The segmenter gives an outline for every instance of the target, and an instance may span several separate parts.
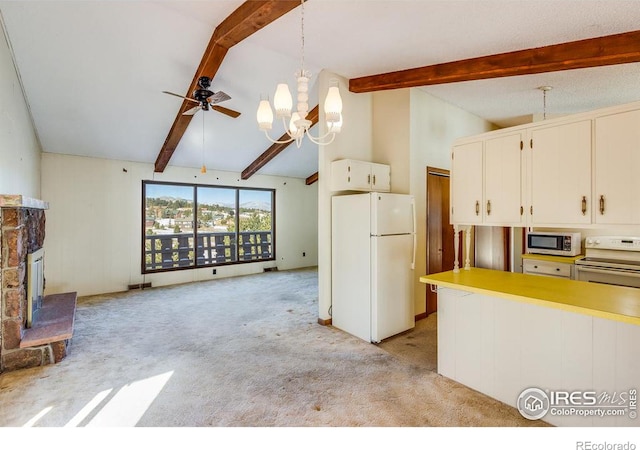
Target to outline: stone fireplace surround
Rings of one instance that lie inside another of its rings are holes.
[[[0,195],[0,373],[13,370],[38,366],[59,362],[66,356],[69,339],[46,342],[41,345],[25,346],[25,340],[27,309],[27,255],[43,247],[45,236],[45,210],[49,208],[46,202],[17,195]],[[73,313],[75,313],[75,297],[73,297]]]

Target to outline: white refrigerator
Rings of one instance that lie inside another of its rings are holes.
[[[415,225],[415,205],[413,196],[387,193],[367,193],[351,195],[337,196],[332,197],[332,304],[331,309],[332,325],[362,339],[374,343],[413,328],[415,324],[413,293],[416,242]]]

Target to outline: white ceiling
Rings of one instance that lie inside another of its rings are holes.
[[[53,1],[0,1],[1,12],[44,151],[154,163],[178,110],[181,100],[161,93],[165,90],[185,94],[215,27],[241,4],[243,0],[189,1]],[[536,0],[431,0],[309,0],[305,5],[305,61],[315,77],[322,68],[350,78],[640,29],[640,1]],[[221,105],[243,112],[237,120],[215,112],[198,112],[169,164],[197,168],[203,163],[203,117],[204,121],[204,161],[209,168],[240,172],[270,145],[255,125],[255,112],[261,94],[272,94],[277,82],[286,81],[293,88],[300,57],[300,7],[230,49],[213,82],[212,91],[224,90],[233,98]],[[640,63],[615,66],[424,87],[427,92],[497,124],[507,126],[530,121],[532,114],[542,113],[542,95],[537,86],[553,85],[547,97],[547,113],[555,116],[640,100]],[[317,146],[305,145],[299,150],[293,144],[258,173],[306,177],[317,171]],[[274,123],[274,138],[283,133]]]

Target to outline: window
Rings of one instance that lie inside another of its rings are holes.
[[[274,219],[275,209],[275,191],[268,189],[256,189],[143,181],[143,248],[142,273],[271,260],[275,259]]]

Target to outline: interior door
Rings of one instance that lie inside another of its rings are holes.
[[[427,167],[427,262],[426,269],[429,274],[452,270],[454,265],[454,243],[453,228],[450,222],[450,179],[448,170]],[[426,297],[426,315],[437,311],[437,294],[431,291],[430,286],[427,286]],[[463,245],[460,245],[459,258],[461,262]]]

